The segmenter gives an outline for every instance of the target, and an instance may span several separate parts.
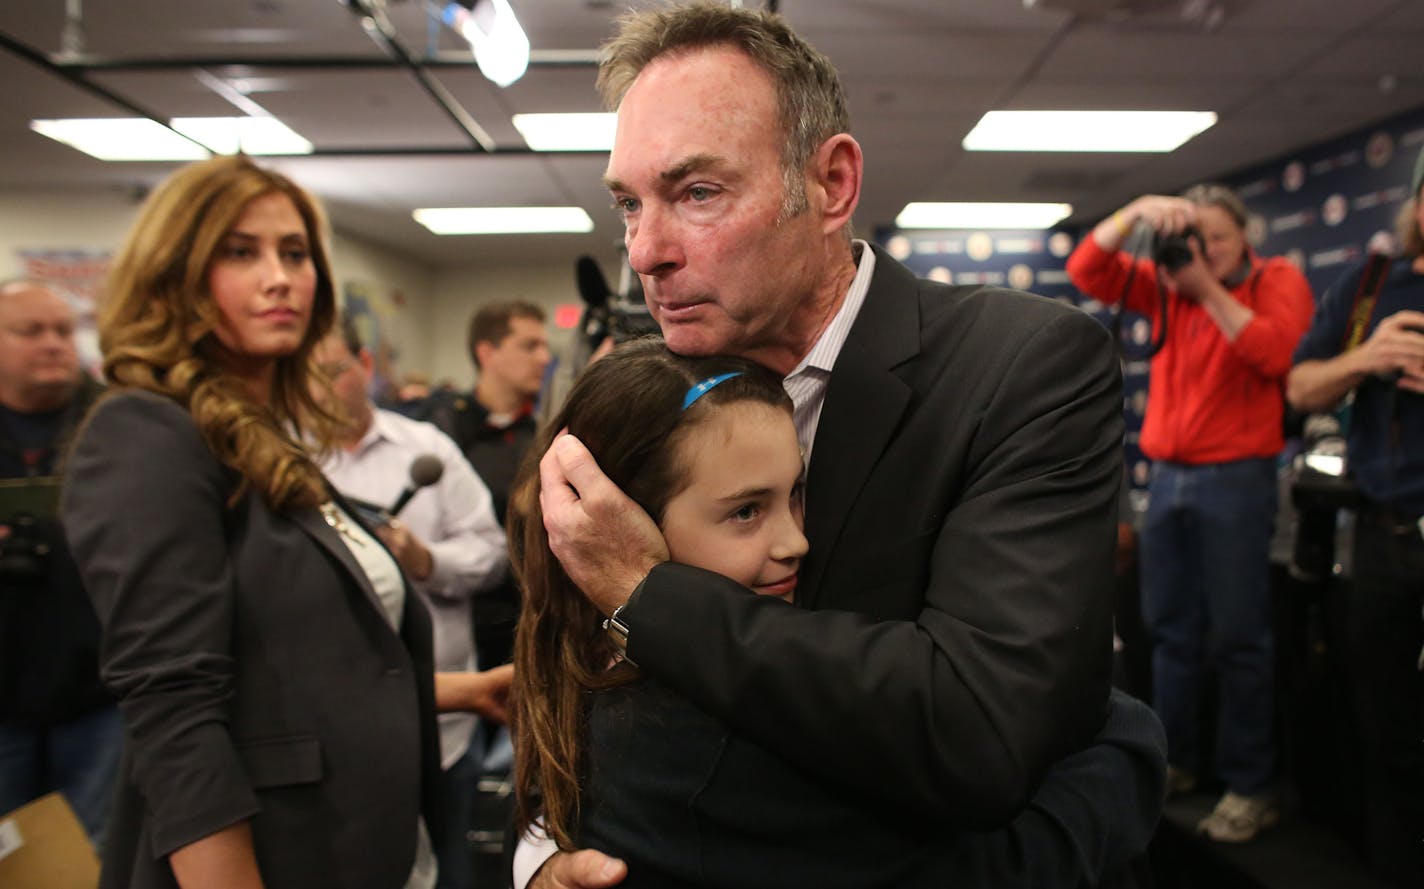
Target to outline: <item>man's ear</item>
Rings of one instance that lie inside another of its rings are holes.
[[[474,356],[477,368],[482,370],[488,363],[490,356],[495,347],[493,343],[489,341],[477,341],[474,346]]]
[[[826,140],[813,156],[808,171],[808,187],[819,193],[823,232],[828,234],[840,231],[849,225],[858,204],[863,173],[863,156],[859,145],[849,134],[839,133]]]
[[[364,376],[368,384],[374,377],[375,359],[368,347],[363,346],[359,351],[356,358],[362,370]]]

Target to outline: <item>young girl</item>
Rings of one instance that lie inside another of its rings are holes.
[[[527,827],[541,805],[544,828],[565,848],[591,843],[636,860],[629,879],[643,885],[657,871],[660,879],[695,880],[696,846],[666,844],[670,822],[652,832],[668,862],[640,861],[638,829],[664,820],[663,801],[674,810],[709,777],[716,757],[695,758],[692,747],[715,746],[725,730],[650,680],[640,680],[634,666],[618,659],[597,613],[550,555],[538,503],[538,477],[530,465],[520,476],[510,520],[510,537],[526,599],[516,639],[516,725],[518,801],[521,825]],[[658,339],[629,343],[589,367],[575,384],[563,408],[530,453],[542,455],[559,429],[580,437],[614,480],[659,523],[673,560],[722,573],[758,593],[791,601],[800,561],[808,546],[802,531],[802,460],[791,416],[791,403],[775,374],[739,358],[684,359],[671,354]],[[677,757],[658,772],[681,786],[662,801],[638,800],[638,813],[614,800],[623,775],[637,773],[644,755],[640,738]],[[638,822],[622,822],[623,815],[637,815]],[[651,734],[636,729],[655,724]]]
[[[586,370],[532,452],[514,490],[509,537],[526,599],[516,638],[516,788],[520,828],[527,830],[536,818],[561,849],[596,848],[629,863],[624,887],[759,887],[816,886],[822,889],[964,885],[1078,886],[1083,877],[1063,824],[1097,816],[1052,782],[1102,765],[1068,761],[1013,824],[993,833],[969,835],[824,783],[697,709],[680,695],[620,660],[598,614],[549,553],[539,502],[536,461],[562,429],[582,440],[608,476],[659,523],[673,561],[724,574],[756,593],[791,600],[807,544],[802,527],[802,464],[789,401],[777,376],[742,358],[679,358],[655,340],[624,345]],[[1063,852],[1055,861],[1022,861],[1018,853],[1025,830],[1055,838],[1032,847]],[[1094,757],[1125,756],[1160,772],[1161,755],[1119,751],[1107,732]]]

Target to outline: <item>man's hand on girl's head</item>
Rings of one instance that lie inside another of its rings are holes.
[[[550,547],[572,580],[604,615],[624,603],[653,567],[669,559],[667,547],[660,530],[644,510],[608,479],[586,447],[574,435],[560,434],[540,461],[540,502]]]

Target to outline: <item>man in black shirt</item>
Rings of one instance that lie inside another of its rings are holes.
[[[479,375],[473,392],[436,405],[429,419],[455,440],[492,494],[497,520],[504,525],[511,484],[536,430],[535,404],[551,359],[543,309],[531,303],[519,300],[485,304],[472,316],[467,344]],[[512,653],[513,632],[519,609],[519,592],[510,582],[480,594],[472,599],[479,670],[486,670],[510,661]]]
[[[68,444],[101,387],[81,371],[74,340],[74,313],[66,301],[40,282],[19,280],[0,284],[0,553],[0,788],[0,815],[52,791],[62,791],[97,846],[101,842],[118,759],[122,729],[116,707],[100,685],[97,668],[98,624],[52,511],[44,506],[54,495]]]

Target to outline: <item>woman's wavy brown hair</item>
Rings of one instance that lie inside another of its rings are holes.
[[[250,486],[278,511],[317,505],[328,498],[324,479],[297,439],[308,436],[322,449],[331,442],[333,418],[314,399],[308,384],[311,350],[331,327],[337,309],[325,237],[325,218],[316,200],[289,179],[240,155],[194,163],[177,171],[149,195],[110,269],[98,320],[105,378],[115,387],[144,389],[170,397],[187,409],[214,455],[241,476],[232,498],[235,503]],[[209,292],[209,270],[221,241],[253,200],[276,192],[288,196],[303,219],[317,280],[308,328],[296,352],[277,360],[267,404],[257,404],[219,360],[215,332],[219,312]]]
[[[586,692],[622,685],[637,676],[626,663],[610,669],[616,651],[601,628],[602,614],[590,604],[550,552],[539,501],[538,463],[560,430],[567,429],[587,446],[604,473],[660,525],[667,502],[689,484],[687,467],[678,463],[679,444],[689,431],[729,403],[753,401],[791,412],[791,402],[776,375],[749,360],[733,357],[685,358],[672,354],[658,337],[629,342],[587,368],[574,384],[563,407],[531,446],[512,489],[508,527],[512,566],[523,593],[523,605],[516,633],[514,715],[517,811],[521,832],[539,816],[547,834],[566,850],[575,847],[585,750]],[[730,371],[742,374],[714,386],[685,411],[682,402],[693,384]]]

